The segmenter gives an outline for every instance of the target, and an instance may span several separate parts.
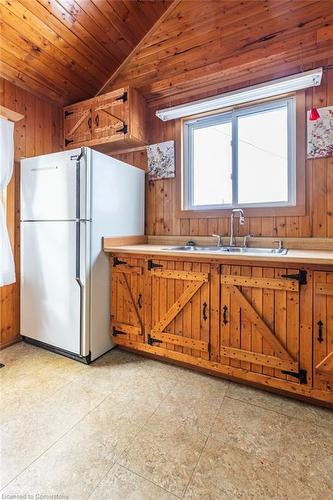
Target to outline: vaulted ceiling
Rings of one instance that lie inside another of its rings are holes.
[[[265,78],[268,74],[282,75],[304,70],[319,63],[324,64],[328,57],[333,64],[333,0],[245,0],[241,1],[225,0],[198,0],[190,1],[182,0],[144,41],[122,67],[121,72],[110,80],[104,91],[121,86],[129,82],[138,88],[147,100],[175,103],[184,96],[189,99],[191,91],[196,96],[200,88],[209,94],[209,87],[216,90],[218,84],[222,90],[252,80]]]
[[[149,1],[113,0],[0,0],[0,75],[9,80],[59,103],[67,103],[93,96],[104,84],[169,6],[171,2],[164,0]]]
[[[194,95],[201,89],[209,93],[210,85],[216,92],[217,84],[224,88],[249,80],[262,78],[270,74],[286,74],[305,69],[327,61],[333,62],[333,0],[130,0],[0,0],[0,44],[1,56],[0,75],[36,93],[59,103],[72,103],[129,83],[139,89],[148,101],[168,100],[173,101]]]

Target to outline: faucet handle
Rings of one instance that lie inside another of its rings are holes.
[[[243,239],[243,247],[246,248],[247,246],[247,245],[249,238],[251,238],[252,235],[250,234],[248,234],[244,236]]]
[[[283,247],[283,241],[280,239],[276,240],[274,240],[273,243],[276,243],[278,246],[278,250],[281,250]]]
[[[185,245],[186,246],[196,246],[196,242],[192,240],[190,240],[186,242]]]
[[[217,238],[217,246],[221,246],[221,239],[222,239],[221,235],[216,234],[212,234],[212,238],[213,237]]]

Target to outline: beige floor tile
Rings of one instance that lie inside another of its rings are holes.
[[[325,485],[319,484],[309,484],[309,481],[301,477],[297,477],[293,474],[289,474],[285,471],[279,475],[278,482],[278,500],[332,500],[333,496],[332,491],[328,490]]]
[[[192,370],[180,368],[177,368],[177,387],[178,391],[182,390],[184,394],[188,392],[191,396],[204,397],[207,395],[219,398],[224,397],[230,385],[230,382],[221,378],[211,376],[196,372]]]
[[[289,418],[270,410],[226,397],[223,402],[212,429],[212,437],[227,446],[236,447],[253,454],[259,459],[261,458],[269,461],[273,461],[277,460],[281,451],[280,441],[285,425],[289,422]]]
[[[306,422],[302,422],[297,419],[290,419],[289,424],[285,428],[281,440],[281,445],[282,451],[279,463],[281,480],[279,486],[281,492],[295,491],[300,489],[317,492],[319,498],[333,498],[333,434],[331,428],[325,429]]]
[[[262,407],[268,409],[276,411],[281,411],[281,397],[272,393],[258,389],[253,388],[249,386],[235,383],[231,383],[227,391],[227,396],[234,399],[239,400]]]
[[[198,432],[208,435],[214,422],[228,386],[227,382],[209,377],[200,376],[193,378],[185,373],[185,377],[180,376],[179,381],[171,390],[159,407],[155,416],[162,422],[166,422],[170,425],[181,425],[193,428]]]
[[[33,464],[4,491],[18,494],[41,491],[51,494],[59,493],[69,495],[70,498],[85,498],[102,478],[123,450],[133,442],[137,433],[152,414],[159,403],[145,394],[131,396],[118,392],[110,395],[87,414],[69,433],[64,436]],[[55,471],[51,478],[46,475],[46,470]],[[78,391],[82,395],[83,389],[79,386]],[[91,471],[90,467],[95,467],[97,471]],[[83,475],[83,485],[79,484]],[[85,455],[85,460],[81,455]]]
[[[1,407],[0,420],[0,427],[6,423],[19,415],[23,415],[26,413],[30,413],[31,408],[36,408],[62,388],[69,382],[51,374],[46,380],[34,375],[29,375],[25,376],[21,384],[13,384],[12,390],[0,391],[0,403]]]
[[[21,342],[0,353],[0,360],[7,365],[0,370],[1,436],[1,485],[7,485],[3,493],[28,493],[68,494],[70,499],[140,499],[181,497],[189,483],[186,497],[203,499],[264,498],[283,500],[310,499],[331,500],[333,488],[333,412],[266,392],[219,379],[115,349],[88,366]]]
[[[21,342],[5,350],[4,352],[11,351],[11,355],[6,357],[8,362],[0,371],[1,384],[0,395],[1,410],[0,419],[0,425],[1,425],[19,413],[21,414],[28,410],[35,405],[39,405],[45,400],[50,397],[60,389],[73,380],[75,375],[86,368],[86,366],[73,360],[55,354]],[[20,358],[20,363],[16,362]]]
[[[119,459],[119,463],[127,468],[151,481],[177,496],[181,496],[187,485],[205,443],[207,437],[202,433],[198,432],[193,428],[174,421],[170,423],[161,419],[157,411],[147,422],[135,440],[132,444]]]
[[[280,412],[285,415],[299,419],[306,422],[312,423],[316,425],[322,426],[326,428],[330,427],[333,433],[333,410],[324,408],[289,398],[281,398],[281,407]]]
[[[196,469],[185,494],[186,499],[194,498],[198,499],[223,500],[241,499],[275,499],[277,496],[277,471],[274,464],[265,460],[259,459],[253,454],[239,448],[225,445],[210,438],[207,443],[203,451]]]
[[[157,397],[162,398],[167,394],[175,383],[176,375],[171,376],[167,366],[157,362],[155,366],[151,364],[151,360],[136,355],[125,353],[115,349],[92,364],[75,376],[75,381],[85,386],[92,387],[96,386],[107,394],[117,391],[129,392],[146,391],[150,388]]]
[[[2,495],[33,495],[35,499],[37,494],[52,495],[65,495],[71,500],[81,500],[87,498],[113,465],[113,456],[108,447],[92,438],[88,439],[82,432],[82,428],[76,428],[61,439],[23,472],[2,491]]]
[[[158,486],[117,464],[115,464],[90,497],[91,500],[125,500],[175,500],[177,497],[167,492]]]
[[[67,385],[39,405],[33,405],[26,410],[16,414],[1,427],[1,484],[5,485],[11,480],[64,434],[90,411],[96,407],[106,397],[104,393],[82,387],[78,384],[72,383]]]
[[[333,428],[333,410],[329,409],[323,408],[287,397],[282,396],[258,389],[252,388],[245,385],[232,383],[227,391],[227,396],[231,398],[243,401],[258,406],[278,412],[287,416],[297,418],[306,422],[310,422],[325,427],[329,426],[329,427]]]

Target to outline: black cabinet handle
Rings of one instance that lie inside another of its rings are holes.
[[[93,118],[89,117],[88,122],[88,126],[91,130],[92,124],[92,119]]]
[[[324,325],[322,321],[320,319],[317,323],[318,327],[318,335],[317,339],[319,343],[323,342],[324,338],[323,337],[323,325]]]
[[[99,125],[99,115],[98,113],[95,117],[95,123],[98,128]]]
[[[142,295],[141,292],[138,296],[137,303],[138,308],[141,309],[142,309]]]
[[[228,322],[227,315],[228,308],[225,304],[223,307],[223,323],[225,326]]]
[[[207,304],[208,303],[204,302],[202,308],[202,316],[204,321],[206,321],[208,319],[207,312]]]

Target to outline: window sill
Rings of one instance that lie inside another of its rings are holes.
[[[242,208],[246,217],[250,216],[255,217],[294,216],[306,216],[306,209],[304,205],[295,205],[297,206],[273,207],[256,207],[258,208],[251,207],[247,208],[242,206]],[[178,209],[176,215],[177,218],[219,218],[230,217],[232,209],[228,208],[228,209],[197,210],[186,210]]]

